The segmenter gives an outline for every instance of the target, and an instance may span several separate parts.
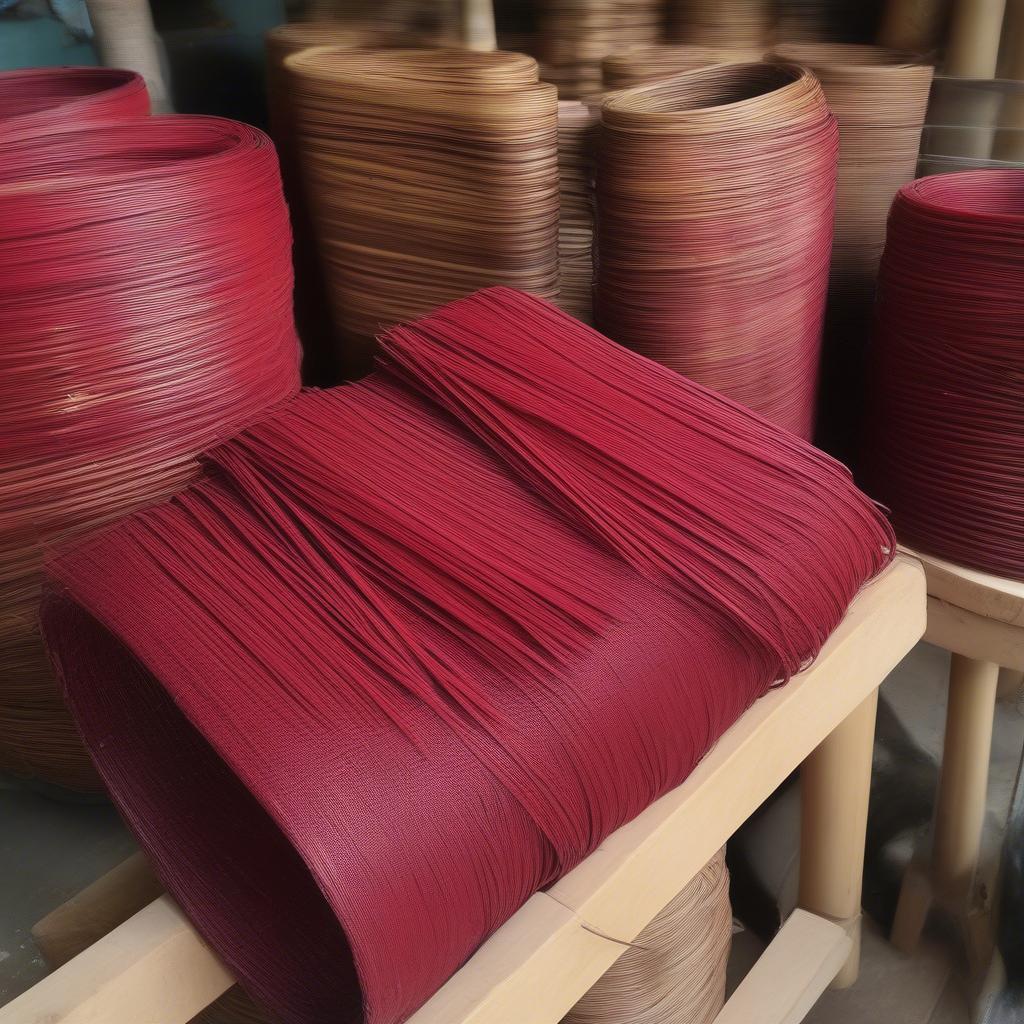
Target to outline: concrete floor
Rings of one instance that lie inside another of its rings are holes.
[[[31,941],[30,928],[37,920],[128,856],[136,846],[108,805],[57,801],[0,777],[0,1006],[41,978],[47,972]],[[888,946],[880,928],[868,920],[865,930],[860,981],[846,992],[828,992],[806,1019],[810,1024],[966,1024],[968,1013],[963,974],[952,947],[930,934],[917,955],[906,958]],[[904,728],[925,751],[936,757],[941,748],[948,655],[922,643],[902,662],[883,687],[883,694]],[[985,834],[986,871],[992,873],[1024,736],[1024,703],[1001,703],[997,712]],[[796,859],[795,844],[769,835],[772,865],[781,904],[792,898]],[[747,931],[736,936],[730,973],[735,982],[758,955],[762,945]],[[799,809],[782,801],[778,821],[793,823]],[[908,836],[896,856],[906,859],[912,844]],[[792,836],[794,828],[779,829]]]

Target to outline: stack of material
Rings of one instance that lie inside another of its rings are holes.
[[[822,391],[822,436],[826,445],[845,457],[851,456],[863,403],[864,360],[878,265],[884,243],[886,220],[892,201],[900,187],[914,177],[933,70],[911,54],[869,46],[833,44],[788,44],[775,48],[775,57],[807,66],[816,74],[839,124],[840,152],[837,186],[835,228],[826,333]]]
[[[673,42],[689,43],[708,47],[745,49],[763,51],[768,46],[776,15],[774,0],[669,0],[668,17],[668,38]]]
[[[373,337],[382,329],[484,286],[503,283],[554,299],[558,291],[558,119],[556,89],[538,82],[536,62],[522,55],[448,50],[350,50],[314,47],[286,60],[304,173],[335,319],[347,346],[368,361]]]
[[[298,389],[298,348],[292,323],[288,221],[273,147],[267,137],[245,125],[213,118],[125,118],[99,127],[51,126],[42,134],[4,142],[0,164],[0,258],[7,270],[0,281],[0,310],[6,335],[0,361],[0,420],[13,448],[0,476],[5,521],[0,566],[0,738],[21,769],[74,788],[96,786],[95,777],[57,691],[39,640],[37,614],[42,556],[50,545],[171,495],[196,475],[195,456]]]
[[[593,177],[597,142],[597,129],[600,119],[597,107],[576,101],[560,101],[558,105],[558,156],[560,203],[559,228],[559,307],[586,324],[592,321],[594,199]]]
[[[865,476],[880,499],[890,506],[900,539],[927,553],[1002,576],[1024,579],[1024,358],[1024,170],[963,172],[920,179],[903,187],[893,206],[881,269],[869,377],[869,406],[862,454]]]
[[[614,339],[736,400],[805,438],[812,434],[821,335],[831,246],[837,141],[836,125],[814,76],[797,66],[756,63],[715,66],[613,94],[602,106],[603,134],[597,182],[599,218],[595,321]]]
[[[602,86],[601,63],[604,57],[615,51],[657,43],[662,36],[662,0],[544,0],[540,8],[540,24],[538,44],[544,79],[557,85],[561,99],[585,99],[599,92]]]
[[[610,55],[602,62],[603,87],[609,91],[627,88],[715,64],[759,59],[759,53],[682,44],[662,44],[644,47],[637,47]]]
[[[383,338],[391,375],[301,397],[209,455],[212,475],[165,505],[143,511],[56,561],[43,624],[86,740],[124,815],[135,828],[161,877],[238,977],[285,1024],[352,1019],[394,1024],[406,1018],[533,894],[579,863],[614,830],[682,780],[723,730],[759,695],[814,656],[860,586],[892,557],[892,532],[842,467],[807,445],[687,380],[622,349],[537,298],[497,288],[454,304]]]

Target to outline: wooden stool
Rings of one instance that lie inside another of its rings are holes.
[[[973,885],[978,862],[984,815],[999,667],[1024,670],[1024,583],[1004,579],[928,556],[914,555],[922,561],[927,576],[928,618],[925,640],[952,652],[944,747],[933,821],[930,861],[915,857],[905,873],[891,936],[892,944],[909,953],[916,947],[930,908],[938,903],[954,914],[964,930],[971,959],[977,967],[986,963],[991,939],[974,906]]]
[[[802,763],[801,908],[792,915],[717,1018],[716,1024],[793,1024],[801,1019],[831,980],[843,987],[857,979],[861,884],[877,690],[887,674],[921,637],[925,626],[924,574],[915,560],[902,556],[857,596],[846,617],[810,667],[757,702],[726,733],[685,782],[607,838],[598,850],[546,892],[536,893],[410,1020],[410,1024],[555,1024],[754,811]],[[0,1024],[139,1024],[144,1021],[183,1024],[223,993],[234,980],[165,894],[1,1010]]]

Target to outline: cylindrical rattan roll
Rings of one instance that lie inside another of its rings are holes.
[[[705,866],[687,887],[644,929],[627,950],[563,1019],[563,1024],[711,1024],[724,1002],[727,963],[731,945],[732,917],[729,895],[729,877],[723,849]]]
[[[45,662],[36,624],[40,564],[47,547],[173,493],[195,476],[195,455],[296,391],[298,350],[292,320],[288,222],[273,146],[261,132],[220,118],[172,117],[113,120],[91,128],[67,125],[4,144],[0,170],[0,315],[5,329],[0,361],[0,428],[13,445],[0,475],[0,503],[4,518],[0,551],[0,739],[24,770],[70,787],[88,788],[95,778]]]
[[[661,44],[643,47],[636,47],[609,55],[602,63],[603,84],[605,89],[612,90],[627,88],[703,67],[723,63],[756,60],[760,58],[760,52],[729,49],[721,49],[683,44]]]
[[[660,0],[544,0],[539,9],[538,44],[544,79],[557,85],[561,99],[584,99],[600,91],[602,87],[601,63],[604,57],[616,51],[657,43],[661,37],[663,12]]]
[[[933,70],[912,54],[878,47],[847,44],[784,44],[774,49],[775,58],[808,66],[818,78],[839,125],[840,153],[837,183],[835,229],[824,347],[821,396],[821,439],[826,446],[845,459],[851,455],[863,402],[864,355],[870,323],[875,281],[885,237],[886,218],[897,190],[914,177]]]
[[[560,101],[558,105],[558,148],[560,204],[559,227],[559,306],[574,317],[588,324],[592,322],[594,198],[593,180],[598,128],[600,116],[596,105],[575,101]]]
[[[36,134],[72,122],[80,126],[114,118],[142,115],[149,113],[149,98],[143,78],[135,72],[113,68],[93,67],[43,67],[0,72],[0,142],[26,135]]]
[[[905,186],[894,201],[881,268],[869,374],[870,399],[863,452],[865,478],[875,496],[890,507],[899,539],[921,551],[1002,576],[1024,580],[1024,281],[1024,170],[980,171],[924,177]]]
[[[788,65],[752,63],[715,66],[611,95],[602,107],[603,130],[597,182],[599,239],[595,318],[601,330],[612,338],[744,404],[804,437],[811,433],[831,239],[837,143],[836,125],[815,78],[805,69]]]
[[[372,337],[384,328],[487,285],[505,284],[554,299],[558,289],[558,235],[557,96],[554,87],[538,82],[536,61],[522,55],[448,50],[344,50],[329,47],[306,50],[287,59],[303,168],[336,323],[352,349],[368,353]]]
[[[670,41],[696,44],[701,46],[764,50],[768,45],[776,15],[775,0],[668,0],[668,37]]]

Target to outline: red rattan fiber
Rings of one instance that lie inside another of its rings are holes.
[[[133,71],[100,67],[41,67],[0,72],[0,141],[70,125],[81,127],[108,119],[149,114],[149,99],[143,78]]]
[[[968,171],[924,178],[903,186],[892,208],[880,275],[869,383],[871,403],[862,454],[868,485],[889,506],[901,541],[934,555],[1004,576],[1024,579],[1024,188],[1024,170]]]
[[[677,75],[610,95],[604,102],[597,175],[597,239],[595,323],[613,339],[747,405],[804,438],[811,437],[831,243],[838,131],[820,88],[810,72],[794,65],[725,64]]]
[[[883,520],[838,464],[737,406],[607,341],[537,298],[499,289],[458,302],[386,338],[391,365],[462,418],[478,438],[386,374],[328,392],[308,392],[209,455],[210,479],[82,544],[56,562],[43,625],[79,724],[110,790],[177,899],[253,994],[286,1024],[357,1020],[393,1024],[409,1015],[526,899],[584,858],[607,834],[684,778],[718,735],[781,675],[814,654],[860,584],[886,562],[892,539]],[[700,551],[683,536],[687,527],[703,538]]]
[[[0,307],[5,339],[0,354],[0,432],[12,445],[0,477],[4,524],[0,563],[0,737],[25,768],[70,786],[89,786],[88,762],[42,660],[36,621],[40,563],[45,547],[174,493],[196,475],[195,455],[298,390],[298,351],[291,313],[291,274],[288,221],[273,146],[252,127],[221,119],[171,116],[110,121],[96,127],[55,125],[42,134],[5,142],[0,159]]]

